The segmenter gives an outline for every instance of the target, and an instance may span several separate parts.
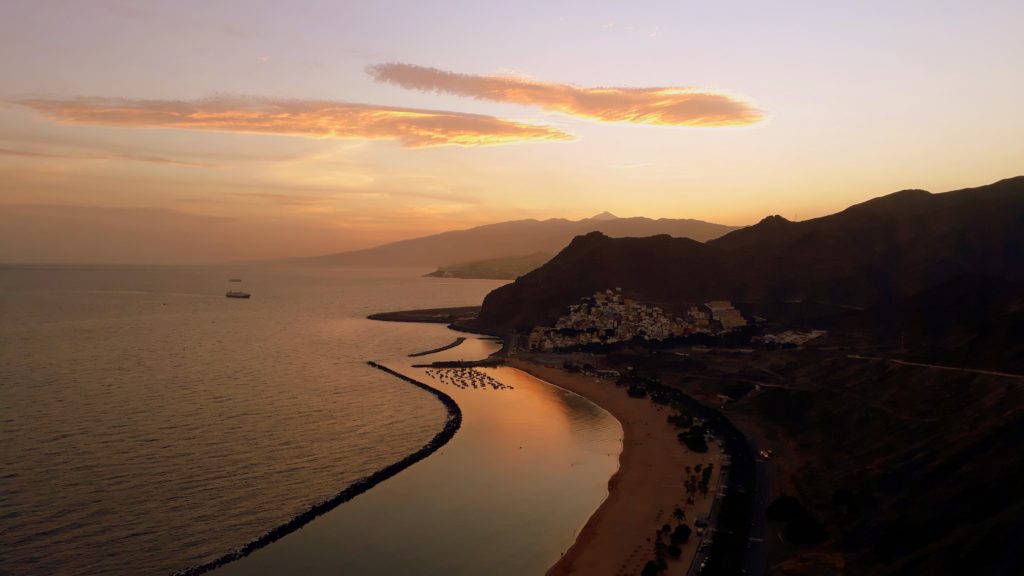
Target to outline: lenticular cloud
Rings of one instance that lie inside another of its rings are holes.
[[[393,84],[409,90],[432,91],[491,101],[536,106],[546,110],[598,121],[673,126],[742,126],[756,123],[764,119],[764,113],[747,100],[721,91],[676,87],[630,88],[621,87],[591,88],[512,77],[462,74],[426,67],[397,63],[388,63],[368,67],[367,72],[375,81]]]
[[[415,148],[446,145],[479,146],[550,140],[572,140],[572,135],[553,127],[504,119],[492,116],[420,109],[375,106],[342,102],[277,100],[254,98],[213,98],[188,101],[99,98],[78,98],[66,100],[48,99],[21,100],[16,103],[31,108],[46,117],[62,123],[144,128],[163,128],[287,135],[320,138],[361,139],[390,139],[399,141],[404,147]]]

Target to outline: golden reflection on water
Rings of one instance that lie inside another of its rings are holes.
[[[425,350],[451,341],[457,336],[440,325],[373,322],[364,317],[380,310],[459,305],[479,300],[499,283],[421,278],[406,270],[303,269],[256,267],[227,271],[222,267],[69,266],[0,267],[0,547],[0,574],[51,575],[167,574],[224,554],[360,479],[418,449],[441,429],[446,410],[434,397],[365,364],[367,360]],[[225,300],[226,279],[236,274],[244,278],[251,300]]]
[[[617,468],[623,429],[612,416],[586,399],[508,367],[477,369],[513,389],[462,388],[431,377],[426,368],[411,368],[411,364],[445,360],[479,358],[498,348],[494,342],[470,339],[461,347],[422,358],[393,360],[387,364],[450,395],[462,408],[463,424],[455,438],[433,455],[273,545],[219,571],[223,574],[475,574],[502,575],[543,574],[573,542],[579,529],[607,495],[607,481]],[[410,386],[410,394],[426,394]]]

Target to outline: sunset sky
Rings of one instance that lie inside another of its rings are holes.
[[[734,225],[752,224],[770,213],[805,220],[905,187],[942,191],[987,183],[1024,172],[1024,33],[1024,2],[970,1],[476,2],[4,0],[0,13],[0,262],[197,262],[323,254],[484,223],[523,218],[582,218],[607,210],[621,216],[693,218]]]

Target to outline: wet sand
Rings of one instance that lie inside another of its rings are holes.
[[[673,526],[678,522],[671,516],[677,505],[684,509],[687,523],[692,526],[698,515],[708,513],[712,504],[720,466],[718,447],[711,443],[706,454],[691,453],[677,441],[677,430],[666,421],[671,409],[653,404],[650,400],[629,398],[625,390],[608,381],[598,381],[594,377],[569,373],[559,368],[516,360],[510,361],[509,365],[545,381],[581,395],[608,411],[622,424],[624,435],[619,471],[608,481],[609,495],[583,527],[574,543],[547,573],[551,576],[574,574],[599,576],[606,574],[638,574],[646,562],[654,558],[654,537],[657,530],[667,523]],[[687,494],[684,481],[686,467],[715,462],[708,495],[695,494],[695,504],[685,505]],[[682,559],[668,563],[670,573],[684,573],[700,543],[695,532],[683,549]]]

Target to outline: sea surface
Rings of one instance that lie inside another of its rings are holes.
[[[208,267],[100,267],[19,266],[0,268],[0,561],[0,574],[168,574],[206,561],[247,542],[370,473],[420,448],[444,425],[445,409],[432,395],[365,364],[371,358],[428,379],[405,355],[447,344],[457,335],[440,325],[370,322],[364,316],[377,311],[476,304],[501,282],[424,278],[409,270],[300,269]],[[615,469],[621,432],[617,422],[590,402],[529,379],[510,390],[451,393],[464,409],[464,429],[436,454],[291,535],[243,560],[269,566],[294,549],[313,562],[302,573],[329,573],[361,566],[360,572],[477,573],[486,562],[513,563],[543,572],[605,496],[607,478]],[[437,357],[484,354],[493,343],[474,339]],[[225,299],[225,290],[240,287],[254,294],[251,300]],[[393,556],[390,563],[376,563],[362,551]],[[495,374],[512,383],[525,374]]]
[[[463,410],[463,424],[456,436],[435,454],[360,497],[311,522],[301,530],[214,573],[218,576],[271,576],[288,573],[324,576],[342,574],[378,575],[411,574],[426,576],[464,575],[515,576],[544,574],[574,541],[579,529],[607,495],[607,481],[618,467],[623,431],[617,419],[585,398],[508,367],[473,369],[471,377],[457,370],[413,367],[424,358],[388,361],[387,366],[451,395]],[[480,359],[498,348],[493,342],[473,338],[454,349],[426,357],[432,360]]]

